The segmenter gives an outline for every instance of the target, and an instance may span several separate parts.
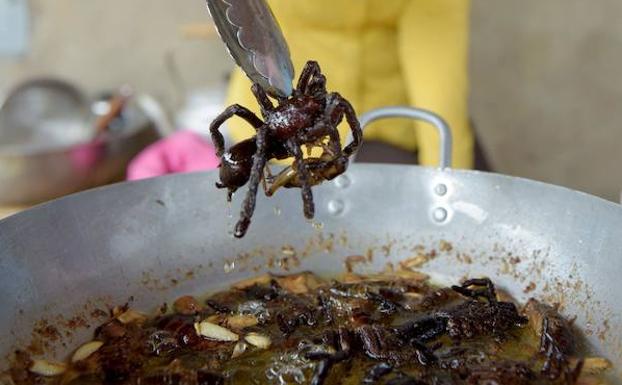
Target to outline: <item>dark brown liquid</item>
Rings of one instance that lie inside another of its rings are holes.
[[[480,280],[455,288],[440,288],[430,285],[418,275],[405,273],[362,278],[349,275],[344,282],[322,280],[310,274],[281,277],[266,277],[211,296],[203,303],[187,297],[175,303],[176,312],[125,323],[113,318],[97,330],[95,338],[105,344],[87,359],[71,365],[64,374],[54,377],[44,377],[31,373],[29,358],[22,357],[11,373],[15,385],[46,384],[148,384],[152,385],[271,384],[374,384],[401,385],[454,384],[577,384],[581,359],[573,349],[566,323],[552,308],[542,305],[526,310],[541,314],[527,314],[512,303],[498,300],[491,282]],[[206,320],[223,327],[239,336],[239,341],[227,342],[199,335],[194,324]],[[253,333],[271,341],[270,348],[264,348],[238,342]],[[550,322],[547,332],[551,339],[542,346],[542,321],[545,317]],[[246,351],[234,353],[235,345],[246,346]]]

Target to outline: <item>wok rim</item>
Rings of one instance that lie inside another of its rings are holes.
[[[598,196],[582,191],[559,185],[518,176],[475,170],[443,168],[414,165],[387,164],[371,163],[356,163],[349,166],[348,172],[353,169],[375,167],[396,170],[416,170],[420,172],[433,172],[441,175],[475,177],[491,177],[506,181],[523,183],[536,187],[545,188],[565,194],[572,194],[581,199],[590,200],[595,203],[607,205],[611,210],[618,210],[622,213],[622,205]],[[110,190],[133,187],[137,187],[163,183],[170,183],[174,180],[196,178],[202,175],[208,176],[217,173],[217,169],[215,170],[170,174],[146,179],[131,181],[124,181],[97,187],[74,193],[32,206],[27,209],[4,218],[0,220],[0,227],[8,225],[14,217],[29,215],[42,209],[50,208],[58,202],[67,202],[80,197],[86,197],[98,194],[104,194]]]

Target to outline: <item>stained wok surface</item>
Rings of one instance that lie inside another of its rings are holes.
[[[109,319],[96,329],[93,340],[77,348],[68,362],[60,363],[32,359],[22,351],[9,373],[16,385],[46,384],[53,385],[106,384],[131,385],[302,384],[425,385],[436,384],[469,385],[487,383],[511,385],[542,384],[601,385],[600,374],[612,365],[602,358],[588,357],[578,349],[577,336],[568,323],[553,307],[534,300],[520,307],[505,295],[499,295],[493,282],[487,279],[472,279],[450,287],[436,288],[429,284],[427,276],[403,265],[399,268],[371,275],[349,273],[327,280],[308,272],[289,275],[263,275],[242,281],[219,293],[212,293],[205,299],[189,296],[179,298],[150,317],[126,305],[114,308]]]
[[[588,329],[587,342],[595,352],[619,363],[621,355],[621,313],[619,273],[622,269],[622,208],[588,195],[545,184],[492,174],[402,166],[354,165],[345,177],[315,189],[318,211],[315,225],[306,222],[300,214],[298,191],[281,191],[274,200],[259,199],[255,228],[243,240],[234,242],[229,234],[240,198],[236,196],[231,213],[213,186],[215,174],[180,175],[100,189],[58,200],[0,222],[0,290],[7,294],[0,299],[3,309],[13,309],[0,313],[0,348],[8,353],[15,343],[30,341],[36,321],[85,312],[85,303],[94,308],[125,302],[132,295],[138,308],[156,308],[164,298],[213,290],[262,271],[311,270],[321,274],[343,271],[344,256],[372,252],[372,261],[356,267],[364,271],[376,271],[418,253],[434,256],[421,267],[439,281],[452,282],[463,276],[489,276],[521,302],[531,295],[562,303],[562,312],[576,317],[576,324]],[[61,340],[48,342],[59,358],[65,354]],[[90,333],[86,327],[71,332],[72,338],[85,340]],[[292,263],[292,252],[299,262]]]

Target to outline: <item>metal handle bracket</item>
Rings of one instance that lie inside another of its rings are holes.
[[[373,110],[362,115],[359,120],[363,129],[370,124],[375,121],[383,119],[400,117],[423,121],[429,123],[435,127],[439,133],[440,145],[440,156],[439,167],[443,169],[451,167],[452,159],[452,136],[450,128],[446,121],[438,115],[430,111],[422,109],[405,106],[396,106],[394,107],[386,107]],[[352,141],[351,134],[348,143]]]

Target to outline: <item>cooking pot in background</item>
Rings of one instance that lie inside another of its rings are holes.
[[[159,138],[158,128],[139,104],[141,97],[128,99],[114,111],[114,116],[106,116],[114,106],[105,99],[92,103],[74,86],[61,80],[44,78],[31,80],[21,84],[11,91],[0,109],[0,205],[28,205],[119,180],[123,177],[127,163],[142,149]],[[102,127],[97,126],[103,121],[107,123]]]

